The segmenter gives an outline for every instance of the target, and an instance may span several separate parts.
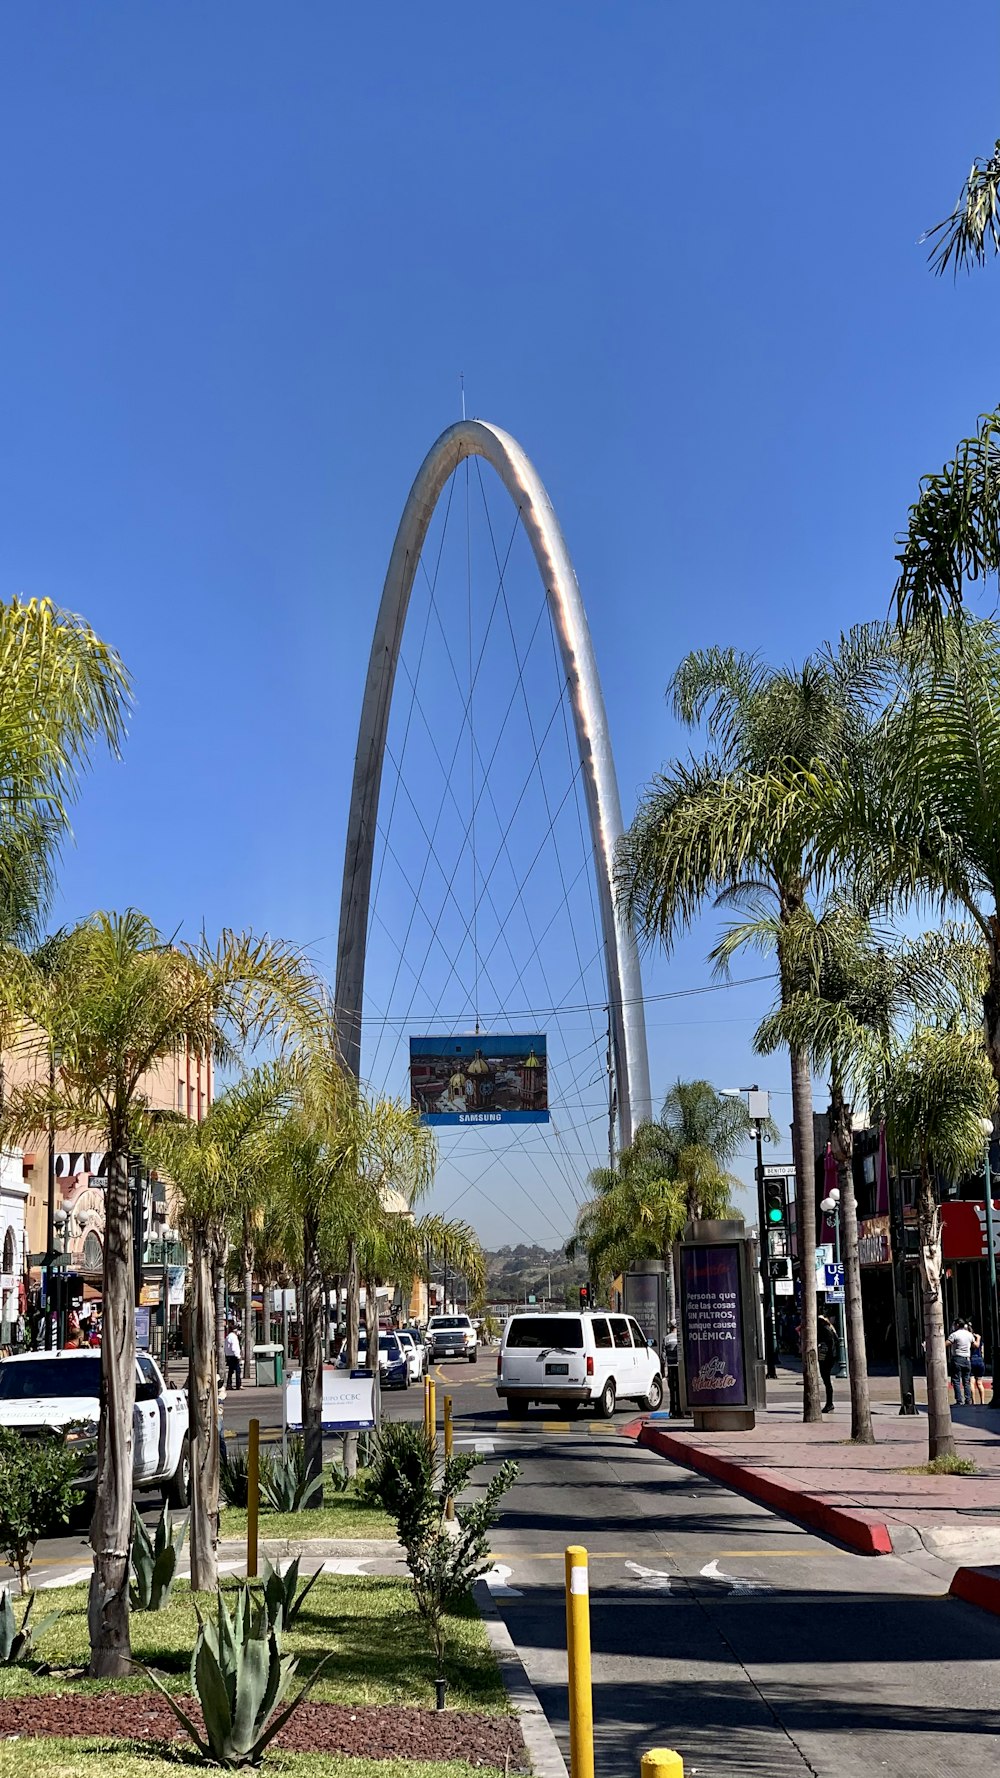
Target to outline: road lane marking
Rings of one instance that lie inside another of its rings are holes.
[[[743,1549],[723,1550],[720,1554],[722,1558],[746,1558],[759,1559],[763,1558],[804,1559],[824,1559],[834,1556],[838,1558],[847,1557],[857,1553],[853,1551],[832,1548],[820,1550],[752,1550]]]
[[[671,1583],[672,1577],[667,1572],[652,1569],[634,1561],[628,1560],[625,1564],[626,1569],[635,1576],[647,1590],[669,1593],[671,1589]]]
[[[701,1568],[700,1575],[713,1581],[728,1584],[731,1592],[736,1594],[769,1593],[775,1589],[763,1582],[732,1576],[719,1569],[718,1558]]]
[[[549,1561],[564,1561],[565,1550],[553,1552],[521,1552],[516,1554],[495,1552],[497,1559],[512,1562]],[[588,1549],[588,1560],[592,1562],[598,1560],[628,1561],[629,1552],[615,1551],[607,1552]],[[661,1556],[670,1557],[674,1552],[660,1551]]]

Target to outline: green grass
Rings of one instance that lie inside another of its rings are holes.
[[[183,1746],[173,1753],[156,1746],[93,1738],[69,1739],[43,1738],[0,1742],[0,1772],[3,1778],[194,1778],[207,1769]],[[460,1761],[432,1762],[401,1759],[375,1760],[318,1753],[293,1754],[268,1750],[265,1769],[269,1778],[482,1778],[497,1768],[469,1765]]]
[[[323,1506],[294,1513],[275,1513],[262,1508],[259,1519],[259,1539],[286,1539],[298,1545],[311,1538],[377,1538],[396,1539],[396,1525],[380,1507],[368,1505],[351,1494],[327,1496]],[[219,1535],[226,1539],[246,1539],[247,1513],[245,1508],[222,1507]]]
[[[285,1634],[284,1649],[300,1658],[299,1675],[306,1677],[327,1653],[334,1656],[312,1694],[316,1700],[343,1703],[434,1706],[434,1663],[424,1629],[416,1613],[409,1581],[392,1577],[324,1576],[312,1589],[297,1619]],[[116,1682],[86,1680],[80,1673],[87,1660],[86,1584],[45,1591],[35,1611],[62,1609],[64,1614],[39,1643],[38,1654],[52,1670],[40,1676],[23,1667],[0,1668],[0,1697],[58,1692],[117,1690],[143,1693],[149,1686],[143,1674]],[[192,1595],[186,1583],[179,1583],[165,1611],[131,1614],[133,1657],[156,1671],[168,1688],[178,1692],[190,1690],[189,1667],[196,1634],[195,1597],[203,1614],[214,1606],[211,1595]],[[449,1617],[446,1664],[449,1708],[508,1714],[509,1704],[476,1607],[470,1599],[463,1609]]]
[[[945,1455],[916,1466],[910,1466],[900,1473],[931,1475],[948,1475],[971,1476],[978,1473],[976,1465],[972,1459],[959,1457],[955,1455]]]
[[[311,1538],[377,1538],[396,1539],[396,1524],[381,1507],[358,1498],[353,1482],[345,1493],[332,1489],[329,1464],[324,1471],[323,1506],[295,1513],[281,1514],[269,1510],[262,1501],[259,1522],[260,1539],[286,1539],[296,1544]],[[247,1509],[222,1506],[220,1536],[231,1539],[246,1539]]]

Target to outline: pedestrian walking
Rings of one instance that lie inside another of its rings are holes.
[[[972,1345],[970,1356],[971,1387],[973,1400],[973,1405],[985,1406],[985,1380],[986,1370],[984,1346],[982,1336],[969,1325],[972,1336]]]
[[[671,1418],[680,1416],[679,1367],[679,1343],[676,1323],[670,1323],[663,1344],[662,1358],[668,1387],[668,1407]]]
[[[971,1357],[974,1335],[965,1320],[958,1319],[955,1323],[946,1343],[950,1360],[956,1405],[973,1406],[971,1390]]]
[[[826,1399],[822,1412],[829,1413],[834,1411],[834,1402],[832,1380],[839,1347],[839,1337],[837,1329],[831,1320],[824,1313],[818,1316],[817,1329],[817,1351],[820,1374],[825,1387]]]
[[[230,1323],[225,1337],[224,1352],[227,1368],[226,1387],[238,1390],[242,1388],[242,1355],[240,1343],[235,1323]]]

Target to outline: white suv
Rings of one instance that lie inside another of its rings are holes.
[[[621,1314],[588,1311],[545,1314],[517,1314],[507,1321],[497,1362],[497,1391],[513,1417],[524,1417],[531,1402],[557,1404],[562,1412],[571,1413],[584,1403],[592,1404],[600,1417],[611,1417],[618,1398],[635,1400],[644,1411],[657,1411],[663,1400],[663,1383],[659,1357],[634,1319]]]
[[[478,1338],[475,1327],[467,1313],[431,1316],[428,1325],[426,1339],[429,1360],[452,1356],[467,1358],[469,1363],[476,1363],[478,1356]]]

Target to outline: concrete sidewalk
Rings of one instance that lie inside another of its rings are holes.
[[[771,1407],[758,1417],[754,1432],[696,1434],[682,1422],[649,1418],[633,1427],[643,1445],[736,1488],[867,1553],[911,1554],[920,1550],[954,1564],[1000,1562],[1000,1411],[987,1408],[953,1410],[958,1453],[976,1462],[976,1476],[933,1476],[904,1473],[928,1460],[926,1414],[901,1418],[888,1401],[872,1403],[877,1444],[869,1448],[850,1444],[850,1407],[843,1405],[817,1425],[802,1424],[798,1378],[771,1387]]]

